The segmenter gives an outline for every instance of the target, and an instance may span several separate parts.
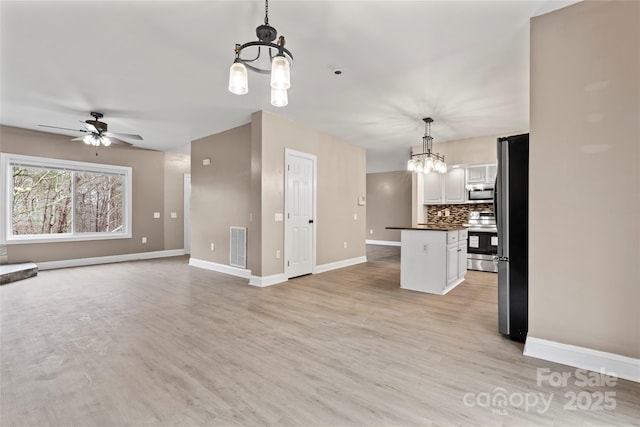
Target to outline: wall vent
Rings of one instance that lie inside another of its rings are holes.
[[[246,268],[246,237],[247,227],[242,227],[230,226],[230,265],[239,268]]]

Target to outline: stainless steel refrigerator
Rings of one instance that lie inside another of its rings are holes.
[[[494,206],[498,235],[498,246],[496,258],[498,266],[498,288],[499,332],[513,340],[525,341],[528,328],[528,221],[529,133],[497,139],[497,153],[498,165],[494,197]]]

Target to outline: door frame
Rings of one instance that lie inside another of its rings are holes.
[[[190,203],[191,193],[191,173],[185,173],[183,179],[183,249],[185,254],[190,254],[190,245],[191,241],[190,237],[191,221]]]
[[[284,219],[284,244],[283,257],[284,273],[285,279],[289,279],[290,276],[288,262],[288,251],[289,225],[289,221],[287,209],[288,205],[288,180],[289,176],[288,160],[291,155],[304,158],[312,161],[313,170],[312,177],[312,214],[313,218],[312,231],[312,264],[311,269],[312,274],[316,274],[316,257],[317,235],[317,156],[315,155],[287,148],[285,148],[284,159],[284,211],[283,215]]]

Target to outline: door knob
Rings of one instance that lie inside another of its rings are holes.
[[[314,222],[313,218],[312,220],[311,218],[308,222],[309,224],[313,224]]]

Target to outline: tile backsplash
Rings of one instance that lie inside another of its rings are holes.
[[[454,204],[428,205],[424,206],[425,222],[430,225],[459,225],[468,222],[469,212],[472,211],[486,211],[493,212],[493,203],[481,203],[479,204]],[[444,210],[446,209],[450,210],[450,215],[447,217],[444,216]],[[438,217],[438,212],[442,210],[442,216]]]

